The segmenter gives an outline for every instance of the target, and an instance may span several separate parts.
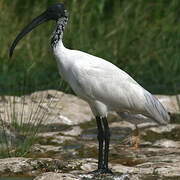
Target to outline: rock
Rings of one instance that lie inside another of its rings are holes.
[[[170,165],[169,163],[146,163],[146,167],[145,164],[140,165],[138,166],[139,172],[139,177],[144,177],[148,176],[147,177],[151,175],[152,177],[152,175],[156,175],[156,177],[163,178],[161,179],[165,178],[169,179],[173,177],[178,179],[180,178],[180,172],[179,174],[180,168],[180,164],[178,163]]]
[[[178,124],[169,124],[165,126],[163,126],[153,127],[145,129],[142,131],[141,132],[141,138],[145,140],[146,141],[154,142],[158,140],[166,138],[167,139],[171,140],[176,141],[180,140],[180,125]]]
[[[156,179],[169,179],[177,177],[180,178],[180,125],[177,118],[177,124],[170,124],[166,126],[158,126],[149,119],[141,115],[133,115],[125,113],[118,116],[116,112],[112,112],[108,117],[109,125],[112,132],[110,147],[109,162],[109,166],[115,175],[96,176],[88,173],[96,169],[97,165],[98,151],[97,132],[96,122],[91,120],[93,116],[87,103],[75,96],[62,93],[62,92],[51,90],[49,91],[41,91],[28,95],[20,97],[5,97],[5,100],[0,100],[0,111],[7,134],[7,137],[15,142],[20,133],[10,125],[11,120],[7,112],[10,108],[9,101],[13,102],[17,109],[15,111],[21,111],[24,107],[24,116],[22,120],[23,123],[36,123],[42,119],[40,130],[37,135],[37,140],[35,145],[28,149],[28,158],[9,158],[0,160],[0,176],[7,175],[15,176],[19,174],[23,175],[38,176],[34,180],[63,179],[94,179],[123,180],[128,179],[133,180]],[[178,114],[178,103],[175,96],[158,96],[158,97],[171,113]],[[141,141],[139,149],[131,149],[128,143],[122,144],[136,130],[135,123],[139,128],[139,133]],[[3,130],[0,126],[0,135],[3,135]],[[34,116],[37,109],[39,110],[39,114]],[[22,115],[16,113],[18,118]],[[21,123],[21,118],[16,122]],[[172,104],[173,108],[169,108]]]
[[[79,126],[75,126],[73,127],[72,128],[72,129],[68,131],[61,131],[61,134],[65,135],[68,136],[66,135],[71,136],[77,136],[81,135],[82,131],[82,130]]]
[[[25,171],[30,171],[34,169],[29,165],[28,160],[29,159],[23,158],[8,158],[6,159],[1,159],[0,162],[0,174],[5,174],[7,173],[12,174],[10,173],[14,174],[19,173]]]
[[[51,171],[48,173],[44,173],[34,179],[37,180],[46,180],[67,179],[73,180],[86,179],[90,179],[115,180],[120,179],[124,180],[125,178],[131,180],[141,180],[151,176],[157,179],[160,179],[164,177],[168,178],[173,177],[180,177],[180,158],[177,159],[176,155],[172,154],[173,150],[167,154],[168,150],[166,149],[162,150],[162,152],[164,155],[162,160],[162,155],[158,155],[158,153],[155,155],[150,157],[146,156],[147,162],[138,164],[134,166],[127,166],[119,164],[113,163],[108,164],[114,173],[114,175],[100,175],[98,176],[91,173],[87,174],[97,168],[97,160],[92,158],[82,159],[77,159],[69,161],[64,164],[62,161],[56,160],[49,158],[41,158],[37,159],[27,158],[14,158],[2,159],[0,162],[0,173],[2,176],[7,174],[12,176],[17,174],[26,175],[31,175],[36,176],[42,172]],[[143,153],[143,149],[141,152],[133,152],[136,153]]]
[[[135,130],[135,128],[134,124],[131,123],[127,121],[121,120],[122,121],[114,122],[110,123],[109,127],[110,125],[110,128],[117,128],[118,127],[123,128],[127,128],[131,129],[131,131]]]
[[[83,122],[87,122],[91,120],[93,116],[90,109],[88,104],[75,96],[66,94],[65,93],[53,90],[47,91],[41,91],[33,93],[34,94],[19,97],[15,96],[5,96],[4,99],[0,101],[0,114],[1,126],[4,125],[4,129],[0,128],[0,132],[2,138],[4,132],[9,145],[14,144],[19,144],[15,142],[24,141],[25,136],[23,131],[25,123],[29,127],[30,133],[35,133],[36,130],[35,125],[42,126],[44,127],[38,129],[43,129],[44,132],[41,132],[41,137],[48,138],[52,138],[50,142],[60,144],[67,140],[74,140],[73,136],[79,136],[82,130],[79,126],[71,127],[71,125],[79,124]],[[62,131],[62,133],[60,134],[52,132],[52,126],[54,131],[58,132]],[[1,142],[0,147],[5,146]],[[0,141],[3,142],[3,139]]]
[[[52,144],[61,144],[66,141],[75,141],[75,138],[70,136],[64,136],[58,132],[46,132],[44,133],[40,133],[39,132],[38,137],[42,139],[41,143],[44,144],[49,144],[47,143]]]
[[[101,180],[99,179],[104,180],[138,180],[140,179],[136,176],[132,176],[132,175],[125,174],[121,176],[114,176],[108,175],[100,176],[98,177],[97,175],[87,174],[75,175],[68,173],[56,173],[48,172],[50,173],[45,173],[35,178],[34,180],[83,180],[81,179],[88,180],[92,180],[90,179],[97,180]]]
[[[55,153],[60,152],[60,147],[59,146],[47,145],[43,145],[35,144],[31,147],[30,152],[34,154],[37,153],[42,153],[42,154],[46,153],[51,152]]]
[[[148,130],[151,131],[158,133],[165,133],[165,132],[169,133],[173,131],[175,129],[180,129],[180,125],[176,124],[167,124],[169,125],[154,127],[152,127],[147,130],[148,132]]]
[[[56,118],[51,121],[48,121],[48,123],[60,123],[70,125],[76,125],[81,123],[86,122],[91,120],[93,116],[89,106],[86,102],[73,95],[63,93],[58,91],[50,90],[49,92],[48,90],[48,95],[54,98],[56,98],[56,102],[57,100],[58,99],[60,100],[57,102],[56,103],[56,108],[51,109]]]
[[[179,104],[180,100],[180,95],[166,96],[168,95],[156,95],[156,96],[160,102],[164,105],[168,112],[173,113],[180,113],[180,108]]]
[[[170,179],[170,178],[177,177],[179,180],[180,176],[180,163],[177,163],[173,166],[172,166],[169,164],[170,165],[160,166],[155,169],[155,173]]]
[[[0,159],[0,174],[1,176],[5,175],[5,176],[9,175],[10,176],[14,175],[14,176],[19,174],[24,175],[34,175],[38,174],[43,171],[52,170],[59,170],[64,168],[64,163],[61,161],[56,159],[46,158],[32,159],[34,158],[8,158],[4,159]]]
[[[152,146],[155,147],[162,148],[160,147],[165,148],[180,148],[180,142],[179,141],[175,141],[166,139],[163,139],[155,141],[155,144],[154,142]]]
[[[57,173],[47,172],[49,173],[45,173],[35,178],[34,180],[81,180],[81,178],[79,178],[74,175],[67,173]]]
[[[114,174],[112,175],[108,174],[100,175],[86,174],[82,174],[78,176],[82,178],[81,179],[90,180],[94,179],[92,180],[139,180],[138,176],[137,175],[127,174],[120,174],[116,175],[118,174],[114,175]]]
[[[84,101],[73,95],[63,93],[63,92],[52,90],[50,90],[46,91],[39,91],[34,93],[30,95],[23,96],[21,97],[5,96],[6,101],[0,101],[0,110],[1,116],[3,120],[10,123],[12,117],[7,115],[13,113],[17,118],[17,122],[22,123],[28,123],[30,122],[35,123],[42,119],[42,123],[45,124],[57,124],[55,123],[61,124],[74,125],[89,121],[91,120],[93,116],[88,104]],[[13,111],[13,107],[14,109],[16,111]]]

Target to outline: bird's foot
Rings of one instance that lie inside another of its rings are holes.
[[[94,171],[88,173],[91,174],[100,175],[103,174],[108,174],[113,175],[113,172],[108,168],[100,168]]]

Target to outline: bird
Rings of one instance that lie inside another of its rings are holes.
[[[74,50],[66,48],[63,43],[63,34],[68,21],[68,13],[63,3],[59,2],[51,5],[41,14],[32,20],[28,25],[24,27],[14,40],[9,49],[9,56],[12,57],[14,49],[20,40],[27,34],[42,23],[52,20],[56,22],[56,25],[51,38],[51,47],[57,63],[58,70],[60,75],[70,86],[77,96],[86,101],[89,105],[95,117],[97,126],[98,154],[98,168],[91,173],[98,174],[112,174],[112,172],[108,165],[110,136],[111,136],[107,118],[108,113],[113,110],[119,112],[124,112],[141,114],[151,118],[159,124],[163,125],[167,125],[171,119],[168,113],[158,99],[136,82],[132,77],[115,65],[104,59],[78,50]]]

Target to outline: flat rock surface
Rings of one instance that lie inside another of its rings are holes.
[[[45,173],[35,178],[34,180],[80,180],[81,178],[71,174],[65,173],[56,173],[48,172],[50,173]]]
[[[49,90],[47,91],[40,91],[33,93],[33,94],[20,97],[12,96],[3,96],[5,100],[0,102],[0,111],[2,118],[7,122],[11,121],[8,115],[9,114],[10,116],[11,112],[11,107],[14,107],[16,114],[19,118],[20,119],[22,108],[24,112],[23,117],[23,122],[26,123],[31,115],[32,114],[36,114],[36,120],[37,119],[42,117],[43,113],[48,115],[48,119],[44,118],[46,121],[44,119],[43,123],[48,124],[57,124],[75,125],[84,122],[90,121],[92,118],[92,113],[87,103],[84,101],[73,95],[63,93],[63,92],[53,90]],[[38,112],[37,114],[37,110],[38,108]]]
[[[62,169],[65,165],[63,161],[57,159],[47,158],[39,158],[35,159],[31,158],[24,158],[20,157],[18,158],[9,158],[1,159],[0,162],[0,177],[3,176],[13,176],[21,174],[22,175],[27,175],[31,176],[35,174],[38,174],[44,171],[46,171],[46,169],[54,169],[52,170]]]
[[[173,115],[173,121],[166,126],[159,126],[150,120],[140,115],[118,114],[112,111],[108,117],[109,124],[111,131],[111,138],[109,160],[109,166],[114,173],[113,175],[100,175],[88,174],[97,168],[98,145],[97,140],[97,131],[96,124],[89,107],[87,103],[80,99],[72,95],[65,94],[61,92],[51,90],[49,91],[37,92],[27,96],[19,97],[14,97],[6,96],[0,103],[0,109],[1,121],[5,124],[4,128],[0,127],[0,138],[5,131],[9,140],[9,146],[14,142],[19,141],[19,134],[10,126],[11,120],[9,111],[11,110],[10,101],[14,103],[17,117],[22,117],[17,113],[24,108],[24,115],[22,119],[18,119],[18,122],[28,123],[38,122],[42,115],[46,115],[37,134],[37,141],[28,151],[27,158],[10,158],[0,159],[0,177],[9,176],[27,176],[34,177],[35,180],[55,180],[63,179],[72,180],[87,179],[129,180],[180,180],[180,122],[178,100],[179,96],[157,96],[160,100]],[[37,107],[40,113],[32,118],[32,114],[36,113]],[[0,142],[0,148],[4,146],[5,140]]]

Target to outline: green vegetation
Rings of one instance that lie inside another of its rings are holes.
[[[0,158],[9,157],[15,157],[24,156],[28,154],[31,147],[38,139],[37,135],[40,131],[41,127],[46,124],[47,120],[49,120],[50,116],[48,109],[50,106],[54,108],[56,104],[52,103],[53,99],[54,98],[50,98],[47,103],[48,92],[46,91],[39,93],[35,93],[30,96],[23,95],[21,98],[17,96],[4,96],[3,107],[1,107],[1,111],[5,113],[0,114]]]
[[[69,22],[64,39],[64,44],[68,47],[74,49],[78,49],[106,59],[114,63],[127,72],[147,89],[153,93],[166,94],[174,94],[180,92],[180,31],[179,14],[180,0],[160,0],[156,1],[144,0],[133,0],[129,1],[121,0],[85,0],[64,0],[67,8],[70,14]],[[60,79],[55,61],[50,50],[49,41],[54,26],[54,22],[49,22],[42,25],[27,36],[21,41],[17,47],[12,60],[8,60],[8,49],[11,43],[22,28],[35,17],[41,13],[48,6],[58,0],[47,1],[49,0],[39,1],[33,0],[29,1],[19,0],[1,0],[0,3],[0,64],[0,93],[12,93],[12,89],[16,90],[23,85],[25,77],[28,85],[28,91],[32,91],[40,89],[59,89],[64,90],[68,84],[64,84],[59,88],[59,83]]]

